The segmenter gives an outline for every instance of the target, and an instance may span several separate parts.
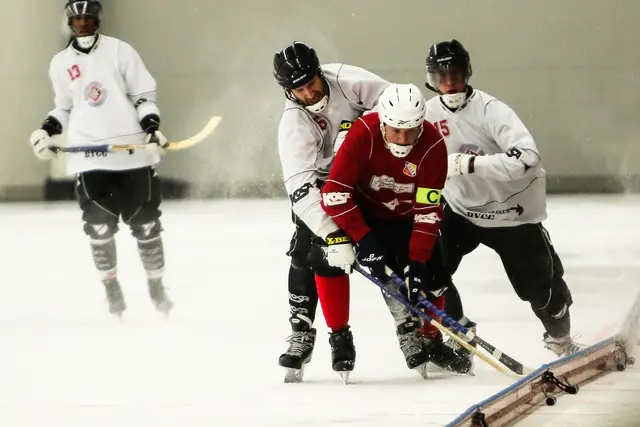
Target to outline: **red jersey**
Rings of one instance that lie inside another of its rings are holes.
[[[368,216],[390,221],[407,220],[413,219],[413,230],[409,244],[409,254],[412,261],[428,262],[439,231],[442,209],[440,205],[441,192],[445,184],[448,164],[446,145],[439,131],[427,121],[423,121],[423,131],[418,141],[406,157],[400,158],[393,155],[387,148],[383,139],[378,114],[371,113],[356,119],[336,155],[327,180],[322,190],[322,207],[338,226],[356,242],[363,238],[370,230],[363,216],[363,211]]]

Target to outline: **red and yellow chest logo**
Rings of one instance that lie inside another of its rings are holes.
[[[413,163],[409,162],[405,162],[405,165],[403,169],[403,174],[410,177],[415,177],[417,173],[417,167],[418,166]]]

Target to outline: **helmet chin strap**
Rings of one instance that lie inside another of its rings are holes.
[[[457,109],[461,107],[468,101],[467,92],[466,90],[463,92],[452,94],[441,94],[441,98],[444,104],[448,107],[452,109]]]
[[[424,126],[420,125],[420,132],[416,138],[415,143],[408,145],[402,145],[394,143],[388,141],[386,137],[386,130],[383,123],[380,124],[382,136],[386,146],[389,150],[395,157],[402,158],[406,157],[410,152],[419,139],[422,134]]]
[[[321,98],[321,100],[314,104],[313,105],[305,106],[305,110],[306,109],[313,114],[317,114],[321,112],[327,107],[329,100],[329,99],[328,95],[326,95]]]
[[[83,49],[90,49],[95,43],[97,36],[97,34],[92,34],[94,35],[84,36],[80,37],[76,36],[76,40],[79,47]]]

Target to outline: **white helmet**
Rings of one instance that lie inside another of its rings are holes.
[[[406,157],[413,147],[413,145],[401,145],[389,142],[386,139],[385,124],[391,127],[405,129],[422,127],[425,118],[426,106],[425,100],[419,88],[413,84],[391,84],[384,90],[379,99],[378,104],[378,112],[381,124],[382,133],[385,143],[393,155],[400,157]]]

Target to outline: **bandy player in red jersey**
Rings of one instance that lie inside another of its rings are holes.
[[[378,111],[364,115],[354,122],[336,156],[327,180],[322,190],[323,208],[348,238],[328,240],[329,251],[353,251],[353,241],[357,246],[357,258],[361,266],[368,268],[374,276],[385,282],[389,280],[385,273],[385,265],[406,279],[409,300],[417,304],[417,295],[424,294],[442,309],[444,302],[443,292],[454,284],[445,268],[438,240],[442,209],[440,199],[447,175],[447,149],[441,134],[434,126],[424,120],[425,100],[419,89],[413,84],[392,84],[381,94],[377,107]],[[431,362],[442,368],[461,373],[469,372],[472,366],[471,360],[460,355],[453,349],[444,345],[440,332],[431,325],[421,326],[420,319],[414,317],[412,321],[397,325],[397,335],[403,334],[415,343],[415,353],[406,358],[407,366],[426,376],[426,363]],[[349,301],[326,292],[319,297],[324,312],[348,312]]]

